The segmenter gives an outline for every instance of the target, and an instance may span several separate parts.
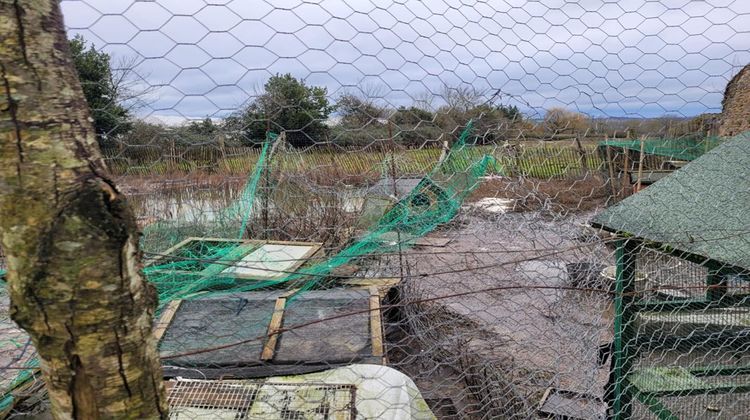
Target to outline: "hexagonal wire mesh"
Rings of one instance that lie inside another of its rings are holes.
[[[524,1],[381,0],[343,1],[63,0],[62,6],[78,69],[109,170],[134,207],[144,232],[145,272],[160,292],[160,314],[155,324],[174,418],[548,418],[744,418],[749,411],[748,309],[750,146],[742,131],[750,129],[750,72],[738,70],[750,60],[750,3],[744,0]],[[46,409],[32,345],[3,312],[3,413],[37,412]]]

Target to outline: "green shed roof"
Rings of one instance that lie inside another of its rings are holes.
[[[750,132],[746,132],[724,142],[678,171],[596,215],[592,221],[592,225],[611,231],[631,234],[638,237],[670,246],[677,250],[697,255],[738,267],[750,269]]]

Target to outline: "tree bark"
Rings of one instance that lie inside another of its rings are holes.
[[[6,253],[12,318],[29,333],[38,352],[41,368],[50,397],[53,416],[58,419],[131,418],[166,417],[167,407],[156,343],[150,331],[157,298],[153,287],[142,277],[135,219],[124,198],[106,176],[86,103],[71,61],[59,6],[56,0],[0,0],[0,183],[0,241]]]

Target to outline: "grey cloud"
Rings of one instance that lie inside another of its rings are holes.
[[[718,110],[725,81],[750,59],[750,27],[741,24],[750,18],[750,2],[738,0],[725,7],[706,2],[633,0],[626,2],[586,0],[575,3],[552,1],[480,1],[471,6],[455,2],[410,0],[396,3],[389,0],[304,2],[298,1],[230,1],[225,5],[207,5],[200,1],[115,2],[102,0],[65,1],[61,4],[71,33],[80,33],[101,48],[121,56],[136,55],[143,58],[136,70],[148,84],[156,86],[149,114],[167,113],[193,118],[208,115],[223,115],[252,98],[271,74],[288,72],[311,83],[325,85],[333,96],[366,83],[382,85],[386,101],[394,105],[406,104],[427,92],[439,103],[443,85],[472,85],[490,95],[500,91],[504,99],[521,104],[524,111],[537,115],[550,106],[562,105],[600,116],[653,115],[664,113],[687,115]]]

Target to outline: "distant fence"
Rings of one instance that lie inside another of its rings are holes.
[[[117,176],[127,175],[136,176],[165,176],[200,171],[219,174],[238,175],[249,173],[257,163],[260,149],[248,147],[220,147],[212,145],[166,146],[145,145],[120,148],[104,148],[103,152],[111,173]],[[383,164],[393,156],[398,176],[421,175],[429,171],[440,157],[442,150],[438,148],[411,149],[391,152],[375,150],[368,151],[358,150],[316,149],[278,153],[273,161],[283,170],[302,173],[312,168],[329,168],[345,174],[376,173],[383,170]],[[489,169],[490,174],[520,176],[539,178],[562,178],[582,175],[586,172],[600,170],[604,162],[592,147],[580,148],[565,145],[522,146],[515,148],[496,146],[479,146],[474,149],[478,155],[491,154],[496,158],[497,164]]]

